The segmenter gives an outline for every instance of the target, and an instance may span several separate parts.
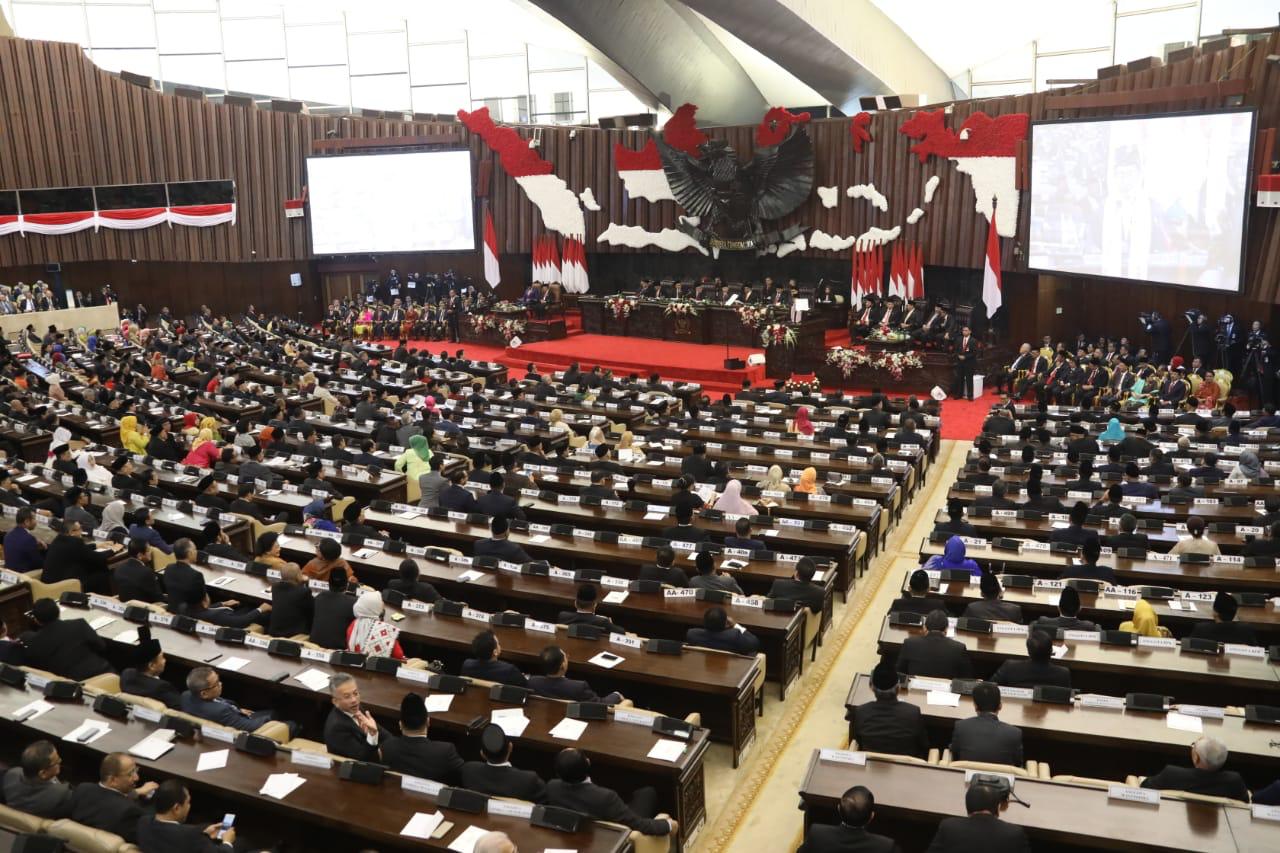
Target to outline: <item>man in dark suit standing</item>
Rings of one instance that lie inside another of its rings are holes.
[[[965,801],[967,817],[951,817],[941,821],[926,853],[1030,853],[1031,848],[1023,828],[1000,820],[999,815],[1008,805],[1008,792],[991,785],[975,782],[966,790]]]
[[[612,705],[624,700],[622,694],[614,692],[602,697],[595,693],[587,682],[566,677],[569,661],[567,656],[561,648],[555,645],[544,648],[540,655],[540,659],[543,675],[530,677],[528,685],[537,695],[577,702],[601,702]]]
[[[1203,795],[1224,797],[1244,801],[1249,799],[1248,788],[1239,773],[1222,769],[1228,757],[1228,749],[1219,739],[1204,735],[1191,745],[1192,768],[1187,768],[1167,765],[1158,773],[1143,780],[1141,787],[1145,788],[1183,791]]]
[[[419,694],[409,693],[402,699],[399,724],[401,735],[388,737],[382,746],[382,759],[392,770],[452,785],[458,781],[463,762],[454,745],[450,743],[430,740],[428,736],[429,720],[424,700]]]
[[[461,668],[461,674],[466,677],[480,679],[524,688],[528,686],[528,679],[517,667],[508,662],[499,660],[501,646],[493,630],[484,630],[475,635],[471,644],[472,656],[464,661]]]
[[[704,614],[704,625],[700,628],[689,628],[686,634],[686,642],[693,645],[746,655],[754,655],[759,649],[759,639],[731,620],[724,609],[724,607],[710,607]]]
[[[100,655],[106,648],[106,642],[81,618],[62,620],[57,602],[46,598],[36,601],[31,610],[31,616],[37,626],[37,630],[27,632],[20,638],[25,648],[25,660],[28,665],[77,681],[112,671],[110,664]]]
[[[330,688],[332,708],[324,724],[324,741],[328,752],[355,760],[376,762],[381,760],[380,746],[391,734],[377,723],[368,712],[362,709],[359,689],[354,677],[346,673],[340,673],[332,677]]]
[[[159,786],[154,780],[140,785],[137,763],[128,753],[114,752],[104,757],[100,765],[98,784],[81,783],[72,792],[70,818],[76,822],[118,835],[132,843],[136,843],[138,822],[148,812],[140,802],[152,796]]]
[[[1002,703],[999,687],[995,683],[983,681],[974,688],[973,699],[977,715],[955,723],[950,747],[952,759],[958,761],[975,761],[1011,765],[1020,768],[1023,764],[1022,731],[1016,727],[999,721],[997,715]]]
[[[795,571],[791,579],[778,579],[773,582],[768,594],[768,598],[787,600],[806,607],[813,613],[821,613],[824,606],[824,592],[822,587],[813,581],[816,571],[816,565],[811,557],[802,557],[796,564]]]
[[[217,823],[202,827],[185,824],[191,808],[191,797],[185,785],[177,779],[169,779],[157,788],[153,800],[156,814],[143,817],[137,824],[137,844],[144,853],[172,853],[177,850],[186,853],[231,853],[236,836],[234,828],[228,829],[219,840],[217,836],[221,826]]]
[[[882,661],[873,671],[870,678],[875,699],[853,708],[850,712],[854,736],[859,749],[872,752],[908,755],[924,759],[928,753],[928,738],[919,707],[911,703],[898,701],[899,679],[894,667]]]
[[[948,618],[945,610],[934,610],[925,617],[926,635],[908,637],[904,642],[897,658],[897,671],[905,674],[939,678],[966,678],[972,676],[972,666],[964,644],[946,636]]]
[[[660,836],[673,835],[678,825],[673,819],[651,817],[656,811],[657,795],[653,788],[645,787],[635,791],[629,804],[623,801],[616,791],[591,782],[589,776],[591,763],[584,753],[570,747],[561,751],[555,760],[556,778],[547,784],[546,800],[549,804],[574,810],[595,819],[619,823],[643,834]]]
[[[968,400],[973,400],[973,379],[976,360],[976,342],[972,336],[970,326],[964,325],[955,344],[953,355],[955,362],[955,372],[952,388],[952,397],[963,397]]]
[[[544,803],[546,796],[546,784],[535,772],[514,768],[511,763],[512,744],[500,726],[491,723],[484,728],[480,740],[480,750],[483,761],[468,761],[461,767],[460,776],[463,787],[493,796],[513,797],[535,803]]]
[[[1029,659],[1025,661],[1005,660],[994,674],[993,681],[998,685],[1014,687],[1035,687],[1041,685],[1057,686],[1067,688],[1071,688],[1071,674],[1067,667],[1051,663],[1053,643],[1051,636],[1043,630],[1031,630],[1025,642]]]
[[[344,649],[346,645],[346,633],[348,627],[354,619],[354,598],[346,594],[347,582],[347,574],[339,571],[330,572],[328,581],[329,589],[316,595],[313,601],[313,612],[310,633],[310,641],[326,649]]]
[[[840,825],[814,824],[809,827],[807,838],[796,853],[898,853],[900,847],[892,838],[868,832],[867,827],[874,817],[874,797],[868,788],[858,785],[845,791],[837,807],[837,815],[840,820]]]

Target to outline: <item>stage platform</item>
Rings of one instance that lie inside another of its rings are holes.
[[[617,375],[637,374],[644,377],[655,372],[665,377],[675,377],[700,383],[710,391],[730,391],[739,389],[744,378],[756,383],[765,381],[764,364],[739,370],[723,369],[725,358],[739,358],[745,361],[752,354],[764,355],[761,348],[680,343],[641,338],[579,333],[559,340],[525,344],[518,348],[506,350],[505,357],[521,366],[530,360],[538,365],[562,370],[576,361],[584,371],[595,365],[610,369]]]

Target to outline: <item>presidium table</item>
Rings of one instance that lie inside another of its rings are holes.
[[[608,297],[583,295],[578,298],[584,331],[588,333],[648,338],[683,343],[723,345],[764,349],[766,357],[766,376],[784,380],[794,373],[814,372],[824,363],[826,318],[817,311],[808,312],[799,323],[790,324],[797,333],[794,347],[784,345],[766,346],[762,345],[762,330],[743,324],[735,307],[704,303],[693,303],[696,313],[679,315],[667,312],[668,300],[638,300],[627,318],[617,318],[608,304]],[[785,312],[769,322],[782,322],[787,319]]]

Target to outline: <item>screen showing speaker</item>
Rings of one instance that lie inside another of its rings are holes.
[[[474,251],[475,247],[471,154],[465,150],[311,157],[307,161],[309,217],[313,253],[318,255],[386,252]]]
[[[1032,124],[1031,198],[1028,261],[1032,270],[1160,283],[1216,291],[1237,291],[1240,285],[1256,111],[1249,109],[1108,119],[1052,121]]]

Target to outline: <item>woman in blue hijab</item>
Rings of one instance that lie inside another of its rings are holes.
[[[1109,420],[1106,428],[1099,436],[1099,441],[1116,442],[1122,441],[1125,437],[1125,433],[1118,419],[1113,417]]]
[[[961,537],[952,535],[945,544],[943,554],[931,557],[924,565],[925,570],[940,570],[945,569],[966,571],[972,574],[982,574],[981,566],[974,560],[966,557],[966,547]]]

